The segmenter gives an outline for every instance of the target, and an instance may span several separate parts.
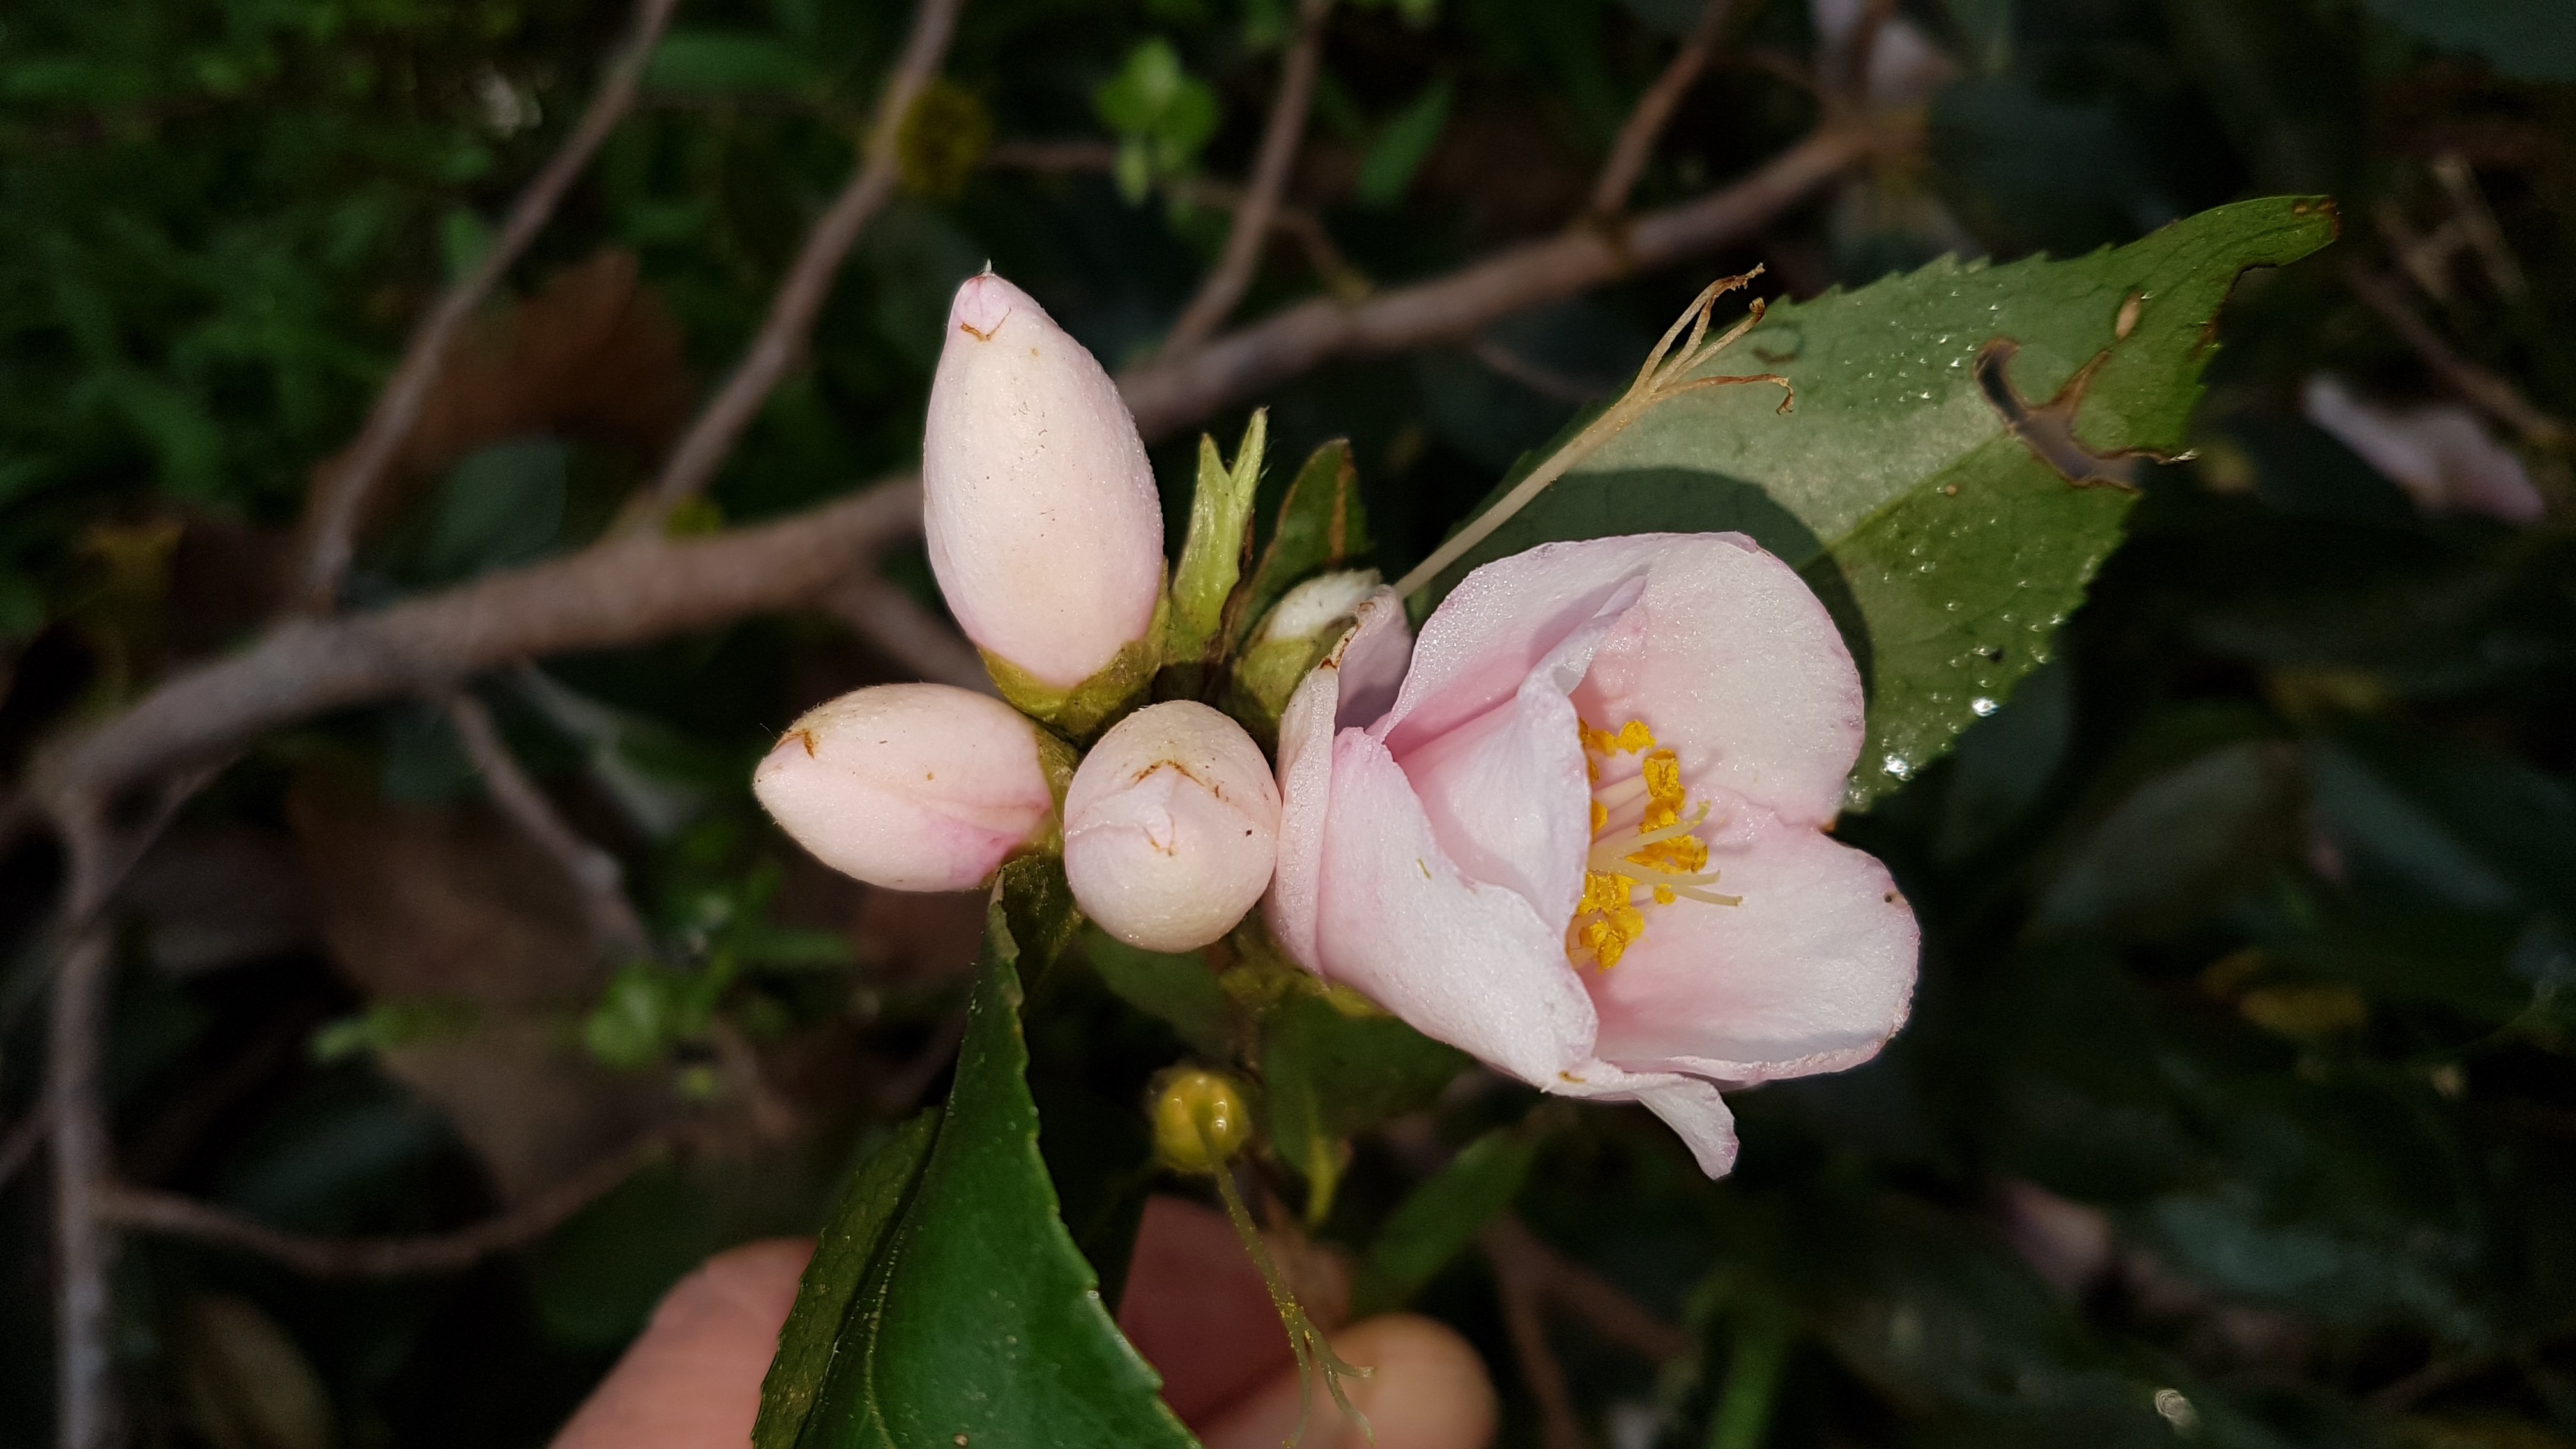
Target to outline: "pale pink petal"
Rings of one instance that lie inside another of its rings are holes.
[[[1734,908],[1685,900],[1645,908],[1645,933],[1612,969],[1582,974],[1600,1014],[1600,1054],[1632,1069],[1680,1070],[1736,1085],[1847,1068],[1871,1058],[1906,1018],[1917,962],[1920,934],[1912,912],[1879,861],[1813,830],[1748,811],[1712,841],[1710,867],[1721,874],[1715,890],[1743,898]]]
[[[1332,741],[1345,722],[1361,723],[1382,713],[1404,675],[1412,641],[1400,601],[1389,589],[1381,589],[1360,604],[1354,626],[1323,662],[1299,684],[1280,720],[1277,773],[1281,799],[1276,870],[1264,913],[1274,939],[1291,958],[1311,970],[1318,969],[1315,948],[1317,894],[1325,817],[1332,791]]]
[[[1659,535],[1551,544],[1480,567],[1464,578],[1425,622],[1400,693],[1378,734],[1400,755],[1491,710],[1515,694],[1524,679],[1570,636],[1632,602],[1642,589],[1646,569],[1660,553]]]
[[[1714,785],[1798,824],[1823,825],[1833,820],[1862,740],[1864,693],[1847,647],[1822,603],[1796,572],[1740,535],[1645,535],[1622,542],[1657,545],[1642,598],[1598,648],[1590,675],[1574,697],[1585,718],[1604,729],[1643,719],[1664,747],[1675,749],[1694,794]]]
[[[1596,644],[1619,615],[1606,611],[1574,630],[1525,678],[1513,696],[1470,722],[1430,738],[1399,759],[1444,849],[1469,877],[1518,890],[1549,923],[1562,927],[1580,899],[1591,836],[1591,789],[1569,692],[1585,677]]]
[[[1331,811],[1324,836],[1315,962],[1328,978],[1354,987],[1425,1034],[1453,1045],[1536,1086],[1551,1087],[1563,1071],[1593,1056],[1594,1011],[1565,956],[1560,928],[1547,924],[1518,892],[1465,878],[1441,848],[1407,778],[1385,748],[1364,731],[1346,729],[1334,743]]]
[[[1697,1077],[1671,1072],[1632,1072],[1596,1059],[1574,1068],[1548,1089],[1555,1094],[1607,1102],[1636,1102],[1646,1107],[1682,1138],[1706,1176],[1716,1178],[1730,1171],[1738,1151],[1732,1116],[1716,1085]]]

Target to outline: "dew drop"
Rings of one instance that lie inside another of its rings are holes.
[[[1973,713],[1981,718],[1992,715],[1998,708],[1997,701],[1986,697],[1977,697],[1971,701],[1970,707]]]
[[[1909,779],[1913,771],[1913,764],[1902,756],[1891,754],[1883,758],[1882,767],[1884,773],[1899,780]]]

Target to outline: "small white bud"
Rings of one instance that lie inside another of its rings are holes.
[[[870,884],[914,891],[964,890],[982,883],[1010,854],[1041,839],[1053,825],[1054,807],[1037,731],[1030,721],[996,699],[950,686],[920,683],[861,688],[800,716],[755,770],[754,793],[783,829],[826,865]]]
[[[1095,359],[1023,291],[989,272],[966,281],[955,295],[928,406],[923,452],[926,542],[934,574],[957,622],[976,644],[1052,689],[1071,690],[1107,667],[1125,646],[1147,635],[1164,582],[1163,525],[1159,495],[1139,433],[1115,385]]]
[[[1145,950],[1188,951],[1219,939],[1239,921],[1267,889],[1275,862],[1280,800],[1268,762],[1241,726],[1214,708],[1179,700],[1141,709],[1111,729],[1083,759],[1066,797],[1065,868],[1077,904],[1110,935]]]
[[[1353,569],[1324,574],[1301,583],[1281,597],[1264,620],[1256,642],[1313,638],[1334,622],[1354,615],[1359,604],[1378,588],[1383,579],[1375,569]]]

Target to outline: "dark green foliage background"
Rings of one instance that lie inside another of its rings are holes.
[[[2525,453],[2553,511],[2533,528],[2428,516],[2298,413],[2299,384],[2322,369],[2389,396],[2437,397],[2442,384],[2343,284],[2347,264],[2395,276],[2384,217],[2424,232],[2454,211],[2432,163],[2466,161],[2527,284],[2503,288],[2465,256],[2421,315],[2550,414],[2576,417],[2576,51],[2544,0],[1913,0],[1896,9],[1957,62],[1928,111],[1925,150],[1730,252],[1496,324],[1484,343],[1319,370],[1272,396],[1272,492],[1318,442],[1349,436],[1380,566],[1420,558],[1517,457],[1618,383],[1707,276],[1764,262],[1779,297],[1858,288],[1951,250],[2072,257],[2244,196],[2332,194],[2347,223],[2336,248],[2238,290],[2179,464],[2152,467],[2085,602],[2002,708],[1841,827],[1895,870],[1927,932],[1914,1022],[1865,1070],[1740,1094],[1742,1166],[1714,1186],[1639,1112],[1543,1113],[1517,1090],[1449,1098],[1427,1125],[1464,1165],[1432,1186],[1460,1204],[1506,1195],[1532,1230],[1688,1329],[1696,1352],[1665,1373],[1574,1331],[1559,1340],[1586,1422],[1646,1405],[1660,1445],[2221,1445],[2529,1449],[2576,1443],[2576,577],[2566,452]],[[577,115],[622,6],[578,0],[17,0],[0,21],[0,767],[13,775],[36,740],[257,626],[259,585],[317,462],[347,443],[411,322]],[[294,1343],[348,1445],[542,1444],[680,1272],[730,1242],[817,1227],[865,1148],[927,1149],[866,1073],[935,1051],[968,981],[887,973],[749,802],[748,764],[798,708],[892,670],[812,617],[545,666],[600,712],[581,728],[504,688],[492,699],[529,764],[622,854],[671,963],[604,984],[593,1036],[656,1088],[703,1089],[712,1021],[806,1063],[791,1142],[653,1167],[530,1250],[448,1278],[320,1285],[250,1258],[137,1238],[118,1271],[120,1369],[150,1443],[217,1443],[189,1386],[185,1305],[208,1293],[248,1299]],[[378,1014],[308,937],[215,973],[174,976],[137,924],[116,1001],[108,1081],[126,1171],[296,1231],[431,1232],[488,1215],[496,1189],[467,1143],[370,1053],[453,1016]],[[1366,277],[1399,283],[1560,226],[1694,7],[1679,0],[1444,0],[1427,29],[1379,4],[1340,14],[1298,193]],[[795,0],[686,0],[647,93],[511,284],[522,297],[605,246],[632,252],[702,388],[747,339],[804,225],[835,189],[908,7]],[[991,169],[890,206],[853,253],[801,370],[766,409],[714,490],[728,520],[780,514],[911,462],[948,289],[989,258],[1116,368],[1159,338],[1223,237],[1221,214],[1121,199],[1108,176]],[[970,0],[950,69],[1008,140],[1106,139],[1091,96],[1147,37],[1166,37],[1221,104],[1205,174],[1243,173],[1276,66],[1255,35],[1285,0]],[[1029,1083],[1064,1224],[1114,1297],[1142,1192],[1192,1190],[1148,1167],[1140,1093],[1193,1042],[1151,1013],[1133,961],[1095,970],[1080,950],[1023,978]],[[646,465],[615,442],[567,434],[487,449],[417,490],[362,557],[352,594],[367,603],[587,542]],[[1687,99],[1638,196],[1651,206],[1724,182],[1812,125],[1812,24],[1799,0],[1739,0],[1727,59]],[[410,705],[349,713],[264,743],[191,808],[188,824],[283,834],[292,779],[325,768],[382,801],[451,805],[479,792],[434,713]],[[1362,1137],[1323,1233],[1476,1342],[1505,1392],[1506,1446],[1539,1442],[1484,1263],[1406,1203],[1421,1160]],[[43,1160],[0,1185],[0,1442],[42,1442],[51,1412]],[[40,922],[57,863],[22,840],[0,865],[0,1124],[29,1111],[42,1055]],[[2108,1251],[2054,1286],[2014,1244],[2049,1201],[2109,1230]],[[1243,316],[1319,285],[1283,246]],[[1193,438],[1157,449],[1177,538]],[[492,94],[535,101],[535,125],[497,125]],[[355,1049],[321,1060],[305,1046],[332,1023]],[[179,521],[175,554],[134,543]],[[2188,1440],[2156,1392],[2188,1400]]]

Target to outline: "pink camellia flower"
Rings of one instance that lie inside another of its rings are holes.
[[[1415,1027],[1549,1093],[1644,1104],[1677,1130],[1712,1177],[1731,1167],[1736,1141],[1719,1088],[1851,1067],[1873,1056],[1906,1017],[1919,947],[1915,918],[1879,862],[1826,836],[1862,738],[1863,690],[1847,649],[1822,605],[1792,570],[1739,534],[1655,534],[1546,545],[1473,571],[1433,614],[1409,654],[1398,597],[1384,590],[1360,607],[1358,627],[1300,687],[1281,722],[1281,847],[1267,918],[1282,948],[1312,971],[1360,990]]]
[[[1030,721],[997,699],[951,686],[915,682],[862,688],[815,707],[795,721],[754,771],[756,797],[788,833],[826,865],[870,884],[911,891],[971,890],[1012,854],[1051,836],[1058,824],[1046,758],[1048,746]]]

